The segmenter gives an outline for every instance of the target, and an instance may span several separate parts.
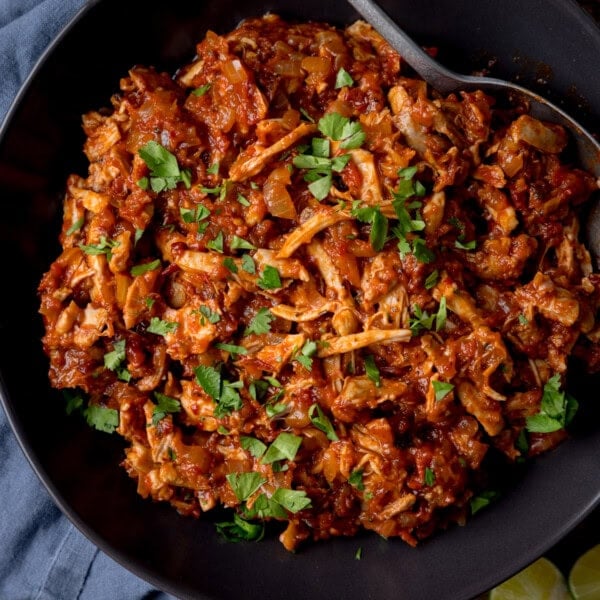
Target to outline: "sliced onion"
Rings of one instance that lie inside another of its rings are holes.
[[[273,170],[269,175],[263,187],[264,201],[270,213],[275,217],[291,219],[295,219],[297,215],[295,207],[286,186],[290,184],[290,172],[284,165]]]

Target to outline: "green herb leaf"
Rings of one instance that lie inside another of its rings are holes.
[[[339,439],[331,422],[329,419],[324,413],[319,405],[315,403],[309,409],[308,414],[311,421],[314,426],[325,433],[327,438],[331,441],[338,441]],[[317,414],[315,417],[315,411]]]
[[[231,240],[230,247],[233,250],[242,249],[253,250],[257,248],[254,245],[240,237],[234,235]]]
[[[223,380],[221,385],[220,396],[217,401],[217,405],[214,412],[215,417],[221,418],[229,414],[234,411],[240,410],[243,406],[243,402],[241,397],[237,390],[242,386],[241,382],[232,383],[226,380]]]
[[[351,87],[354,83],[354,81],[349,73],[342,67],[339,70],[336,76],[335,89],[339,89],[346,86]]]
[[[424,476],[424,480],[426,485],[428,486],[432,486],[434,485],[436,480],[434,471],[429,467],[425,468]]]
[[[305,491],[287,489],[285,488],[278,488],[272,495],[271,499],[279,504],[287,510],[293,513],[312,507],[311,500],[307,496]]]
[[[435,331],[438,332],[445,327],[447,316],[447,312],[446,297],[442,296],[439,303],[438,310],[436,314],[435,325]]]
[[[246,520],[234,513],[232,521],[224,522],[220,522],[216,524],[217,531],[221,535],[228,541],[236,543],[242,541],[258,541],[264,537],[264,523],[253,523]]]
[[[155,426],[168,414],[173,413],[177,413],[181,411],[181,404],[179,400],[158,392],[154,392],[154,397],[156,401],[156,405],[153,410],[152,417],[152,425]]]
[[[247,207],[251,206],[250,200],[249,202],[246,197],[245,197],[240,193],[238,193],[237,198],[236,197],[238,204],[239,202],[242,206]]]
[[[259,278],[257,282],[258,286],[265,290],[281,288],[282,284],[278,270],[274,267],[270,265],[266,265],[263,271],[261,278]]]
[[[76,232],[77,231],[82,227],[85,221],[85,217],[81,217],[73,223],[69,229],[67,230],[66,235],[69,236]]]
[[[212,399],[216,401],[220,398],[221,386],[221,374],[214,367],[201,365],[194,370],[197,382]]]
[[[150,185],[153,191],[160,192],[166,189],[174,189],[178,183],[183,182],[188,190],[191,185],[190,176],[190,172],[185,170],[180,170],[176,157],[164,147],[154,141],[150,141],[138,150],[138,154],[144,161],[150,170]]]
[[[317,343],[311,340],[307,340],[298,354],[295,355],[294,360],[298,361],[306,370],[310,371],[312,368],[312,357],[316,353],[317,349]]]
[[[264,464],[270,464],[285,459],[293,461],[302,442],[302,437],[291,434],[290,433],[282,432],[278,436],[271,444],[262,458],[261,462]]]
[[[360,470],[355,470],[351,472],[348,479],[348,483],[360,491],[364,491],[365,488],[363,480],[363,469],[358,469]]]
[[[268,308],[262,307],[257,312],[248,325],[244,332],[244,336],[252,334],[262,335],[270,332],[271,327],[270,324],[275,318]]]
[[[113,433],[119,424],[119,413],[117,410],[94,404],[90,404],[83,410],[83,414],[88,424],[98,430],[108,433]]]
[[[210,89],[212,84],[210,83],[206,83],[199,87],[194,89],[191,93],[196,96],[200,97],[206,94]]]
[[[206,247],[217,252],[222,254],[223,252],[224,239],[223,232],[220,230],[216,237],[212,241],[207,242]]]
[[[151,262],[133,266],[130,272],[132,276],[136,277],[145,273],[156,269],[161,266],[161,262],[159,258]]]
[[[252,472],[245,472],[243,473],[230,473],[226,475],[226,478],[237,498],[240,502],[244,502],[258,490],[267,480],[258,473]]]
[[[432,289],[437,284],[439,277],[439,273],[437,269],[436,269],[430,273],[426,279],[424,285],[427,290]]]
[[[356,550],[355,557],[354,555],[355,560],[361,560],[362,556],[362,547],[360,547]]]
[[[538,414],[526,417],[526,429],[531,432],[544,433],[550,433],[565,428],[572,420],[578,408],[578,403],[575,398],[570,395],[560,391],[560,375],[556,374],[548,380],[544,386],[540,409]]]
[[[152,333],[159,335],[165,336],[170,333],[172,333],[178,328],[178,323],[174,322],[164,321],[157,317],[152,317],[149,325],[146,331]]]
[[[265,407],[265,411],[268,418],[271,419],[282,414],[288,410],[288,405],[284,403],[277,402],[273,403],[271,400]]]
[[[364,363],[365,373],[370,380],[374,383],[376,387],[381,387],[381,382],[380,373],[378,368],[375,362],[374,356],[369,354],[364,357]]]
[[[366,136],[359,122],[353,122],[349,119],[337,113],[328,113],[318,121],[318,127],[319,131],[333,140],[341,142],[340,147],[346,149],[354,149],[360,147],[365,140]]]
[[[66,402],[65,411],[67,415],[70,415],[81,410],[84,404],[84,400],[81,394],[71,390],[65,389],[63,392],[63,396]]]
[[[104,365],[108,370],[114,371],[119,368],[126,357],[125,345],[126,343],[125,339],[113,342],[113,350],[109,352],[104,355]]]
[[[250,274],[256,274],[256,266],[254,261],[252,257],[248,254],[243,254],[241,258],[241,262],[242,270]]]
[[[476,240],[472,240],[468,242],[464,243],[458,240],[456,240],[454,245],[457,249],[468,250],[472,250],[476,248]]]
[[[240,444],[243,449],[248,451],[253,457],[257,458],[261,458],[264,454],[267,448],[266,444],[259,440],[255,438],[248,436],[240,436]]]
[[[211,310],[208,306],[202,305],[196,311],[192,311],[193,314],[198,312],[201,316],[201,324],[204,324],[205,320],[212,324],[216,324],[216,323],[220,322],[221,318],[220,314],[216,312]]]
[[[79,248],[85,253],[89,255],[101,255],[103,254],[107,256],[107,260],[110,262],[112,255],[111,251],[120,245],[120,242],[113,240],[108,240],[105,236],[101,236],[99,244],[93,244],[89,245],[79,244]]]
[[[245,347],[231,344],[224,343],[215,343],[215,347],[219,349],[229,353],[233,355],[246,355],[249,353]]]
[[[440,401],[444,398],[454,389],[454,385],[450,383],[437,380],[432,380],[432,384],[435,396],[435,402]]]
[[[494,500],[499,496],[498,492],[491,490],[486,490],[471,499],[470,503],[471,513],[473,515],[483,508],[487,506]]]
[[[222,263],[230,272],[234,274],[238,272],[238,268],[233,258],[229,256],[228,256],[224,258]]]

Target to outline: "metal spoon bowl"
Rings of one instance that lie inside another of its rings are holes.
[[[437,62],[401,29],[383,10],[380,6],[371,0],[348,0],[358,13],[375,28],[415,71],[434,89],[443,94],[448,94],[462,90],[469,91],[479,89],[489,94],[508,93],[527,102],[530,108],[529,113],[535,118],[559,124],[563,126],[570,132],[579,164],[592,173],[600,180],[600,145],[588,131],[561,109],[536,93],[513,83],[495,78],[460,74],[454,72]],[[600,267],[600,202],[594,202],[587,219],[586,226],[588,246],[597,263]]]

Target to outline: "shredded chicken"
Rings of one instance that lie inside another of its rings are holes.
[[[496,109],[494,99],[479,91],[440,97],[421,80],[405,76],[400,56],[367,24],[360,21],[343,30],[322,24],[289,24],[273,14],[245,21],[226,36],[209,31],[197,47],[197,58],[172,78],[151,68],[133,67],[112,100],[113,111],[90,112],[83,119],[88,177],[72,175],[67,182],[60,242],[63,249],[39,284],[51,385],[70,391],[69,411],[83,411],[89,423],[122,436],[126,443],[123,464],[142,497],[171,503],[181,514],[196,516],[220,506],[235,511],[238,525],[219,525],[223,534],[260,538],[265,519],[288,523],[279,540],[291,551],[305,540],[355,534],[362,528],[415,545],[436,530],[466,520],[492,446],[510,462],[552,448],[563,438],[574,408],[565,390],[571,357],[580,357],[590,370],[600,370],[600,279],[580,238],[579,209],[597,188],[595,178],[563,160],[567,137],[562,127],[533,119],[524,106]]]

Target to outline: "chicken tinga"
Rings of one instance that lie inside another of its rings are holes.
[[[219,522],[219,532],[233,540],[262,538],[266,520],[283,521],[281,543],[290,551],[305,540],[355,534],[361,527],[414,545],[440,527],[459,522],[490,499],[476,483],[489,448],[515,462],[550,449],[563,440],[578,403],[565,389],[568,362],[575,355],[592,371],[600,369],[598,312],[600,279],[580,238],[577,210],[598,187],[594,177],[560,158],[568,139],[562,127],[533,119],[524,107],[503,108],[481,91],[441,97],[406,70],[399,55],[369,26],[359,20],[343,30],[317,23],[292,24],[271,15],[246,21],[227,36],[209,32],[198,45],[196,59],[172,76],[137,66],[122,80],[111,109],[86,114],[83,119],[90,174],[68,178],[61,237],[62,251],[39,285],[52,386],[66,390],[68,412],[81,412],[91,426],[123,436],[128,443],[123,464],[142,496],[171,503],[181,514],[197,516],[220,505],[232,509],[231,519]]]

